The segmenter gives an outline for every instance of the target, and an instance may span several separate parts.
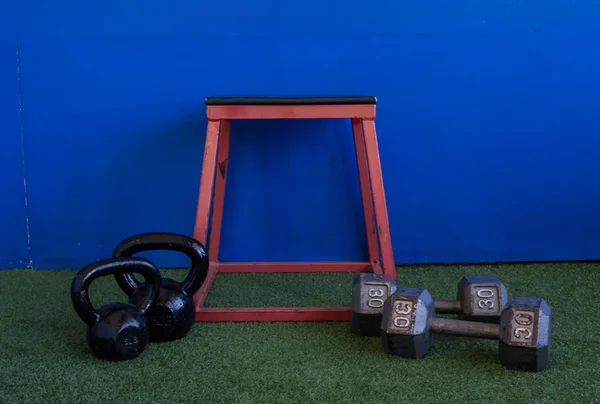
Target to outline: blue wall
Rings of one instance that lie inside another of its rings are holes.
[[[0,268],[23,268],[28,266],[30,262],[28,248],[26,214],[26,202],[24,196],[24,171],[22,153],[22,138],[20,120],[18,71],[17,66],[17,51],[15,41],[0,36],[0,247]]]
[[[179,2],[139,1],[101,3],[27,0],[0,6],[0,157],[1,211],[0,267],[28,266],[30,249],[34,269],[76,268],[109,254],[119,240],[134,233],[153,230],[192,233],[205,127],[203,97],[222,94],[373,94],[379,98],[377,125],[395,256],[397,263],[591,259],[600,256],[600,121],[598,117],[600,86],[600,6],[591,0],[447,1],[332,1]],[[350,260],[367,259],[349,125],[345,122],[235,122],[220,259],[224,261],[263,260]],[[185,265],[183,258],[167,253],[154,255],[160,265]],[[25,209],[21,144],[23,138],[29,210]],[[17,85],[16,44],[19,50],[20,92]],[[19,117],[19,95],[23,106],[21,126]],[[26,214],[29,220],[30,245],[27,237]]]

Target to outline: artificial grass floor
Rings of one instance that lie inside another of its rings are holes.
[[[438,335],[431,353],[425,359],[413,360],[387,356],[381,350],[378,338],[352,336],[346,323],[197,323],[185,339],[165,344],[151,344],[137,360],[118,363],[102,362],[92,356],[85,342],[85,326],[72,309],[69,294],[73,271],[0,271],[1,322],[0,327],[0,403],[7,403],[170,403],[174,402],[215,403],[278,402],[311,403],[492,402],[598,402],[600,398],[600,328],[597,315],[600,311],[600,263],[550,263],[542,264],[419,266],[398,268],[398,280],[403,285],[425,287],[438,299],[453,299],[456,292],[456,283],[465,274],[495,274],[508,286],[510,295],[532,295],[544,297],[553,309],[550,366],[541,373],[508,372],[498,362],[496,341]],[[206,306],[315,305],[350,305],[352,273],[336,274],[218,274]],[[91,301],[97,305],[125,298],[110,277],[97,280],[90,289]],[[183,270],[163,270],[163,275],[183,279]]]

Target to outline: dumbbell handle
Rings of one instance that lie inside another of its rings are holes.
[[[498,340],[500,336],[500,326],[497,324],[484,323],[469,321],[458,320],[442,318],[433,318],[431,321],[431,329],[434,333],[441,334],[445,334],[486,339]]]
[[[441,300],[435,299],[434,302],[435,312],[438,314],[462,314],[462,309],[460,301],[456,300]]]

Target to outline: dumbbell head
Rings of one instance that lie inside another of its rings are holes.
[[[390,295],[396,291],[396,283],[390,276],[368,273],[361,273],[355,277],[353,281],[352,302],[352,313],[351,328],[352,332],[358,335],[369,336],[374,336],[379,335],[380,329],[382,310],[384,303]]]
[[[433,300],[436,312],[444,314],[460,314],[462,319],[499,322],[501,312],[506,306],[508,302],[507,288],[502,284],[498,278],[491,276],[465,276],[458,282],[457,299],[453,301]],[[358,335],[369,336],[375,336],[380,334],[380,325],[383,303],[397,288],[396,282],[388,275],[368,273],[363,273],[356,276],[353,281],[352,304],[352,314],[351,331]]]
[[[550,348],[549,343],[551,335],[551,308],[542,298],[528,297],[514,297],[509,307],[503,311],[500,324],[500,361],[506,368],[537,372],[543,370],[549,362]]]
[[[479,321],[484,321],[488,319],[498,320],[503,310],[508,304],[508,291],[504,284],[497,278],[493,276],[465,276],[459,281],[457,291],[457,300],[460,304],[461,310],[461,317],[466,320]]]
[[[425,289],[400,287],[388,299],[384,305],[382,319],[380,326],[381,330],[381,340],[384,351],[391,354],[408,358],[422,358],[428,353],[433,343],[433,335],[431,331],[431,321],[434,316],[434,301],[430,293]]]
[[[389,298],[384,305],[381,327],[382,332],[381,337],[383,347],[386,352],[408,358],[423,358],[429,351],[433,343],[433,332],[484,338],[491,338],[499,340],[499,350],[500,362],[507,368],[521,370],[540,371],[547,367],[549,356],[550,322],[551,309],[543,299],[530,297],[515,297],[509,305],[502,312],[500,325],[445,319],[435,319],[435,311],[433,299],[427,289],[409,288],[399,288]]]

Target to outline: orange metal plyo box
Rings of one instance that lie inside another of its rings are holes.
[[[241,307],[205,308],[204,303],[217,273],[262,273],[366,272],[381,273],[396,277],[375,126],[376,98],[368,96],[346,97],[290,97],[286,98],[264,97],[210,97],[205,100],[208,121],[194,233],[194,238],[205,245],[208,238],[208,254],[211,260],[209,272],[204,284],[194,297],[196,308],[196,321],[205,322],[313,321],[351,321],[351,307],[270,307],[248,308]],[[316,118],[351,119],[368,243],[369,262],[295,262],[263,263],[259,262],[231,263],[218,263],[218,257],[232,119],[312,119]],[[211,230],[208,236],[209,222]]]

